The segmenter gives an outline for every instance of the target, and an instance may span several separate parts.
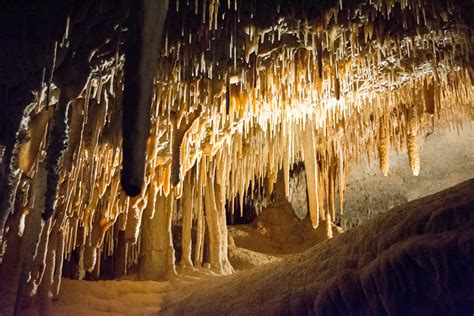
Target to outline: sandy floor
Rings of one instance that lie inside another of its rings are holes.
[[[299,313],[336,304],[350,308],[355,308],[350,301],[344,301],[344,297],[352,297],[373,309],[362,313],[385,313],[412,303],[408,299],[421,295],[422,313],[443,303],[448,292],[452,297],[446,298],[456,307],[456,300],[467,300],[466,293],[474,293],[474,257],[472,245],[474,241],[474,179],[454,188],[413,202],[385,213],[354,229],[297,254],[277,252],[287,240],[281,240],[266,250],[267,254],[255,251],[267,245],[266,236],[257,236],[263,228],[270,226],[268,220],[244,229],[232,228],[234,253],[247,251],[255,255],[247,264],[268,263],[251,269],[240,271],[233,275],[221,277],[214,275],[207,270],[184,271],[178,278],[167,282],[139,282],[131,280],[95,282],[64,280],[59,299],[53,306],[52,315],[147,315],[162,312],[173,315],[192,314],[204,315],[215,314],[241,314]],[[386,300],[398,295],[404,304],[392,305]],[[380,292],[376,297],[370,297],[375,283]],[[303,222],[295,222],[296,226],[286,230],[291,231],[296,227],[302,228]],[[418,275],[429,275],[426,279],[415,281]],[[238,244],[254,247],[244,251]],[[249,240],[257,240],[252,246]]]
[[[94,282],[63,279],[59,300],[53,303],[51,315],[152,315],[157,313],[161,310],[165,296],[172,297],[178,292],[184,292],[192,284],[199,283],[203,283],[207,285],[211,284],[219,277],[207,270],[203,269],[192,271],[182,271],[178,278],[168,281],[157,282],[153,281],[134,281],[134,276],[128,276],[130,280],[108,281],[102,281]]]
[[[148,282],[134,281],[134,276],[128,276],[127,280],[94,282],[63,279],[59,300],[53,304],[52,315],[145,315],[158,313],[162,308],[193,288],[206,288],[226,277],[217,276],[206,268],[193,270],[179,271],[179,276],[172,280],[164,282]],[[296,218],[290,204],[286,201],[277,201],[266,209],[264,213],[252,224],[229,227],[229,258],[238,275],[244,271],[275,262],[279,262],[308,249],[325,239],[322,229],[314,230],[308,220],[303,221]],[[333,227],[333,234],[337,236],[341,231],[337,227]]]

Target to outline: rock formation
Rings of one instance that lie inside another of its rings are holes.
[[[344,193],[351,164],[360,161],[362,156],[378,158],[382,174],[390,176],[389,148],[406,151],[413,176],[423,172],[419,151],[419,135],[425,131],[447,127],[459,128],[462,123],[473,119],[472,6],[470,1],[381,0],[321,1],[199,0],[191,1],[49,1],[39,4],[9,3],[0,15],[0,88],[0,314],[19,313],[22,308],[37,304],[45,314],[58,291],[63,270],[70,271],[71,277],[101,279],[106,271],[118,277],[136,269],[141,279],[172,279],[177,273],[176,256],[184,268],[207,266],[218,275],[235,272],[228,259],[227,213],[244,212],[244,199],[260,197],[270,200],[279,176],[284,182],[285,196],[290,197],[290,171],[299,163],[304,163],[309,215],[314,229],[323,222],[330,238],[331,224],[343,211]],[[182,254],[175,254],[173,226],[181,221]],[[322,297],[315,306],[330,309],[336,298]],[[441,244],[441,251],[452,244]]]

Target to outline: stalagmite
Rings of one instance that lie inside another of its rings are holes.
[[[321,229],[323,237],[325,240],[333,238],[332,223],[331,216],[328,212],[326,215],[326,219],[325,219],[320,227],[317,228],[320,229]]]
[[[332,164],[331,165],[328,178],[329,178],[329,182],[328,183],[329,187],[328,189],[330,198],[329,200],[330,210],[330,214],[332,218],[335,218],[336,214],[335,199],[335,190],[336,186],[335,181],[335,166],[336,165]]]

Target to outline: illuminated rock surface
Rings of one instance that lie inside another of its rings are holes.
[[[218,310],[220,314],[314,314],[318,315],[335,314],[376,315],[467,315],[473,312],[474,274],[474,180],[469,181],[431,196],[414,201],[383,214],[350,231],[281,262],[273,263],[266,266],[217,280],[206,286],[206,290],[191,291],[190,295],[183,295],[177,301],[174,296],[172,303],[163,310],[169,314],[208,314]],[[196,289],[203,285],[196,283]]]
[[[227,275],[253,265],[247,259],[274,261],[274,254],[257,254],[252,248],[239,252],[239,228],[228,230],[227,224],[258,218],[245,229],[264,245],[271,240],[280,254],[302,251],[295,244],[309,246],[338,234],[335,222],[347,227],[405,198],[386,198],[377,206],[357,208],[366,191],[352,192],[346,186],[357,179],[350,167],[366,160],[379,168],[380,181],[366,182],[375,187],[384,180],[397,181],[399,158],[394,158],[393,150],[406,157],[404,163],[413,177],[425,177],[424,160],[442,160],[439,154],[423,152],[426,135],[449,129],[456,130],[471,123],[474,113],[472,1],[376,0],[278,1],[208,0],[180,1],[119,0],[110,2],[52,2],[6,6],[0,13],[0,228],[0,314],[19,313],[22,309],[35,308],[46,315],[59,294],[62,277],[92,280],[117,278],[136,273],[141,280],[173,280],[202,268],[205,274]],[[428,186],[431,193],[472,177],[467,170],[462,177],[452,176],[440,185]],[[305,188],[295,194],[295,167],[304,165]],[[299,205],[296,211],[303,218],[305,198],[308,221],[296,222],[286,198]],[[334,308],[325,296],[316,298],[316,308]],[[474,145],[469,137],[459,144],[468,154]],[[385,308],[398,312],[399,301],[387,301]],[[441,252],[447,250],[451,244],[434,242]],[[416,252],[423,239],[406,246]],[[333,289],[338,285],[325,278],[322,282]],[[351,287],[343,290],[358,298],[358,292]],[[307,298],[302,296],[295,303],[299,309]],[[420,190],[405,199],[423,196]],[[383,261],[379,263],[382,270],[388,273]],[[455,161],[462,153],[452,152]],[[402,254],[390,249],[395,258]],[[395,292],[390,299],[399,299]]]

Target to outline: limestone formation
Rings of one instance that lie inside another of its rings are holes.
[[[418,138],[437,128],[457,128],[474,118],[473,46],[472,6],[468,1],[383,0],[361,1],[263,1],[257,0],[123,1],[102,2],[32,4],[29,10],[10,5],[0,12],[0,30],[19,30],[0,36],[0,97],[0,276],[7,276],[12,285],[0,281],[0,314],[13,312],[36,301],[46,314],[52,298],[57,298],[63,269],[75,278],[100,279],[107,273],[117,277],[136,270],[141,280],[173,279],[180,271],[177,266],[189,272],[208,266],[216,274],[232,274],[234,270],[228,259],[227,218],[249,212],[245,200],[272,200],[277,182],[283,181],[285,197],[291,199],[292,169],[304,163],[309,217],[313,227],[325,232],[325,238],[332,238],[332,224],[342,212],[349,167],[365,156],[378,159],[381,172],[390,177],[390,148],[408,152],[409,167],[415,177],[423,172]],[[323,296],[317,303],[327,306],[329,298]],[[181,231],[181,250],[176,246]]]

